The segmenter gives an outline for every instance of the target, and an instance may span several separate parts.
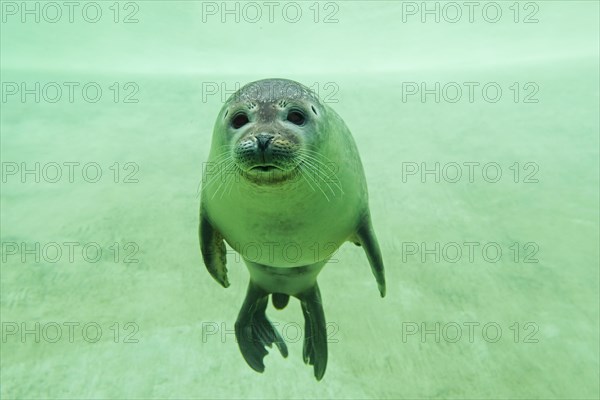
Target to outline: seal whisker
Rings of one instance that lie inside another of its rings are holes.
[[[206,164],[210,165],[213,165],[219,167],[222,162],[232,158],[232,157],[229,151],[226,151],[216,156],[214,160],[210,161],[211,162]],[[209,172],[206,168],[204,171],[204,175]]]
[[[232,189],[234,186],[234,182],[237,180],[238,176],[238,172],[242,171],[241,170],[237,164],[234,164],[234,168],[236,172],[235,174],[232,174],[231,178],[228,192],[228,196],[232,195],[231,194]]]
[[[306,155],[311,157],[312,159],[316,160],[321,164],[326,167],[333,172],[334,172],[334,168],[333,168],[329,165],[321,160],[321,158],[327,158],[323,156],[322,156],[315,152],[313,152],[307,149],[302,149],[301,152]],[[336,163],[328,159],[327,160],[328,162],[335,165]]]
[[[223,194],[227,191],[229,196],[234,185],[234,184],[238,179],[240,172],[242,172],[241,168],[234,162],[230,162],[226,168],[231,169],[228,173],[229,177],[227,178],[226,179],[225,186],[220,198],[222,198]]]
[[[336,165],[337,164],[326,157],[322,156],[317,153],[307,149],[300,149],[299,152],[303,155],[307,156],[316,161],[335,174],[335,168],[323,161],[322,159],[326,159],[330,164]]]
[[[223,190],[220,195],[218,199],[222,199],[224,194],[227,192],[229,196],[230,191],[228,190],[231,186],[230,184],[234,181],[234,177],[229,177],[225,179],[227,180],[226,181],[223,186]]]
[[[217,164],[219,172],[209,180],[206,184],[202,186],[202,191],[206,190],[206,189],[217,181],[221,178],[223,177],[223,172],[235,164],[235,160],[231,159],[228,159],[224,160]],[[222,183],[224,183],[223,180]]]
[[[211,161],[212,164],[216,164],[218,168],[222,162],[227,161],[230,156],[229,152],[224,152],[217,156],[216,160],[215,161]],[[209,182],[209,181],[206,180],[206,175],[208,175],[208,171],[205,169],[202,175],[202,179],[198,183],[198,188],[196,191],[196,196],[198,196],[201,192],[200,188],[202,185],[202,183],[206,183],[208,186]]]
[[[324,167],[328,169],[332,176],[327,178],[330,178],[330,182],[334,184],[340,191],[341,194],[345,193],[344,192],[341,186],[341,182],[334,169],[324,163],[316,158],[308,154],[304,153],[303,156],[317,163],[318,163],[317,168],[318,169],[318,165],[322,165]],[[322,176],[321,179],[325,180]]]
[[[309,177],[315,184],[323,194],[329,203],[330,200],[326,193],[323,190],[315,179],[309,174],[307,174]],[[307,162],[304,164],[307,168],[309,164]],[[299,167],[302,168],[304,167]]]
[[[225,151],[225,152],[218,154],[212,162],[213,163],[218,163],[229,157],[231,157],[231,155],[230,151]]]
[[[207,179],[208,171],[204,170],[201,178],[197,186],[196,197],[197,199],[201,193],[215,178],[216,180],[216,176],[210,177],[212,178]]]
[[[334,197],[337,195],[329,183],[321,176],[319,172],[320,172],[318,168],[312,164],[308,162],[307,161],[306,165],[314,174],[316,178],[320,179],[327,187],[331,192]]]
[[[231,192],[234,186],[234,183],[237,177],[236,176],[232,176],[231,180],[231,184],[230,184],[228,192],[228,196],[231,196]]]
[[[207,176],[208,172],[203,166],[203,172],[202,177],[197,185],[196,198],[198,198],[200,194],[204,189],[215,177],[213,177],[209,180],[207,182]],[[227,151],[218,156],[216,161],[212,161],[209,163],[214,164],[218,166],[221,162],[226,160],[226,155]],[[219,158],[223,158],[220,161]],[[205,185],[203,184],[206,183]]]
[[[219,173],[211,177],[205,177],[209,174],[206,170],[202,181],[205,183],[202,187],[202,191],[203,191],[217,180],[218,180],[218,178],[222,176],[220,169],[223,164],[229,165],[232,161],[227,159],[226,159],[216,164],[219,168]]]
[[[303,179],[306,181],[310,188],[314,191],[316,191],[316,190],[307,178],[305,177],[304,170],[302,167],[302,163],[305,161],[303,159],[298,165],[298,170]]]
[[[230,181],[226,180],[224,181],[226,182],[221,182],[221,183],[217,188],[211,197],[212,200],[220,190],[225,187],[225,185]],[[219,196],[220,200],[222,197],[222,193],[220,197]]]
[[[334,196],[337,194],[335,192],[329,183],[333,183],[340,191],[340,195],[344,193],[339,183],[334,180],[326,179],[326,177],[323,177],[323,173],[319,167],[313,163],[307,161],[308,164],[312,169],[317,177],[323,181],[329,188]],[[313,160],[315,159],[307,155],[304,155],[305,158],[309,157],[308,158],[315,161],[316,162],[318,162],[318,160]]]
[[[310,148],[305,148],[301,151],[308,153],[316,155],[316,156],[324,159],[332,163],[336,163],[328,157],[322,154],[317,151],[313,150]]]
[[[215,194],[219,192],[222,189],[220,188],[224,189],[220,192],[219,199],[222,199],[224,194],[227,192],[228,192],[229,185],[232,181],[232,177],[226,175],[223,184],[220,186],[219,186],[215,192]]]

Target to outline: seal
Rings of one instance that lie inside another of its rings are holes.
[[[266,79],[247,84],[226,101],[216,119],[209,157],[203,172],[200,208],[199,238],[203,260],[211,276],[224,287],[229,287],[226,264],[226,242],[243,257],[249,271],[250,278],[246,296],[235,324],[235,333],[241,353],[250,367],[259,372],[264,372],[265,347],[275,344],[285,358],[289,353],[283,339],[266,316],[269,294],[275,309],[284,309],[291,295],[300,301],[305,321],[303,348],[303,362],[313,366],[316,379],[321,381],[327,365],[327,346],[326,323],[317,278],[320,271],[344,242],[350,241],[364,249],[382,298],[386,290],[383,261],[371,221],[365,176],[357,148],[350,132],[341,117],[306,87],[294,81],[283,79]]]

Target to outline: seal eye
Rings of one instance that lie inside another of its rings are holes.
[[[238,129],[250,122],[249,121],[248,116],[244,113],[239,113],[233,117],[231,124],[234,129]]]
[[[304,114],[297,110],[293,110],[288,113],[287,118],[288,121],[293,123],[296,125],[303,125],[305,121],[305,117]]]

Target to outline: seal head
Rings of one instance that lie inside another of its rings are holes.
[[[292,81],[280,79],[257,81],[246,85],[228,99],[218,118],[216,129],[221,135],[215,138],[223,148],[228,147],[233,162],[232,166],[246,179],[258,184],[276,184],[294,177],[303,159],[302,155],[307,153],[307,149],[319,146],[320,137],[319,132],[323,132],[323,122],[320,117],[325,111],[318,98],[304,86]]]

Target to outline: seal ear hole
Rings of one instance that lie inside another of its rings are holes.
[[[231,124],[234,129],[238,129],[250,122],[249,121],[248,116],[244,113],[238,113],[238,114],[234,116],[231,122]]]
[[[292,123],[299,126],[304,124],[305,122],[305,117],[303,113],[298,110],[292,110],[288,113],[287,118],[287,120]]]
[[[315,115],[318,115],[316,110],[315,107],[311,105],[311,109]]]

